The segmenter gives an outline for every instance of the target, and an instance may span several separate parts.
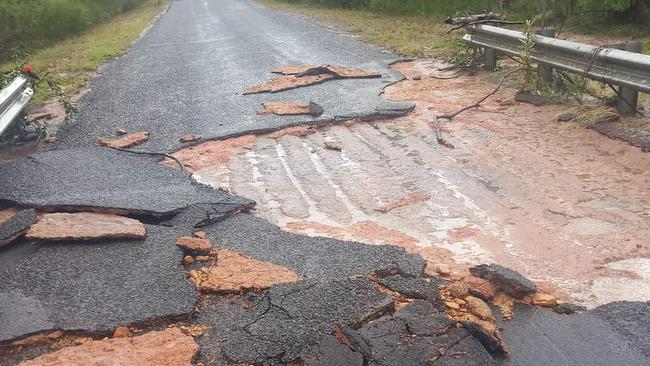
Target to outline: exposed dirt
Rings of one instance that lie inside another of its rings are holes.
[[[125,217],[109,214],[85,212],[78,213],[46,213],[41,215],[37,223],[31,226],[26,235],[27,239],[46,240],[81,240],[111,238],[124,238],[143,239],[146,234],[146,228],[140,221]]]
[[[258,201],[257,213],[289,231],[309,235],[321,235],[373,244],[395,244],[422,255],[432,264],[448,264],[453,272],[462,273],[468,265],[486,262],[496,262],[515,269],[534,280],[550,283],[573,301],[594,306],[614,299],[594,293],[591,283],[603,277],[619,277],[621,272],[603,269],[608,263],[623,259],[650,257],[649,234],[650,173],[648,159],[639,149],[557,120],[557,115],[567,112],[572,106],[554,105],[539,107],[513,101],[514,89],[504,88],[479,108],[471,110],[442,125],[441,130],[456,149],[451,149],[437,144],[430,121],[434,115],[452,112],[481,98],[494,88],[494,84],[475,76],[463,76],[447,80],[429,77],[446,77],[454,73],[438,73],[439,63],[424,61],[397,63],[394,67],[407,76],[405,80],[386,89],[385,97],[392,100],[413,100],[418,106],[410,115],[394,119],[317,128],[309,126],[246,139],[244,147],[236,139],[204,143],[221,153],[216,158],[187,156],[190,149],[203,149],[202,144],[175,154],[189,166],[194,166],[194,179],[218,188],[228,189]],[[638,293],[617,293],[618,300],[638,298]],[[327,141],[336,144],[340,149],[325,148]],[[636,281],[648,281],[641,276]],[[642,271],[634,267],[628,271]]]
[[[136,132],[132,133],[128,133],[116,138],[97,138],[98,143],[104,146],[115,148],[126,148],[140,144],[148,140],[149,136],[149,132]]]
[[[320,74],[318,75],[310,75],[302,77],[298,77],[294,75],[285,75],[277,77],[267,82],[247,88],[243,94],[266,93],[268,92],[273,93],[296,88],[311,85],[318,84],[335,78],[335,76],[331,74]]]
[[[98,340],[90,340],[77,346],[63,348],[55,352],[40,356],[33,360],[22,362],[20,366],[84,365],[104,365],[108,364],[131,365],[190,365],[199,348],[191,336],[184,334],[179,328],[169,328],[163,331],[155,331],[131,338],[126,337]]]
[[[317,116],[323,113],[323,109],[317,104],[312,102],[290,101],[271,101],[262,103],[262,110],[258,111],[257,114],[262,115],[276,114],[277,115],[310,115]]]
[[[215,263],[208,267],[205,267],[197,271],[193,270],[188,273],[189,278],[195,283],[198,289],[205,292],[222,293],[240,293],[246,290],[259,290],[268,288],[275,284],[296,282],[300,279],[297,274],[285,268],[272,263],[261,262],[247,257],[227,249],[219,249],[215,251]]]

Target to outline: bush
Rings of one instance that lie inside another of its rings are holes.
[[[120,12],[128,11],[150,0],[0,0],[0,55],[4,56],[9,49],[16,47],[28,49],[43,46],[55,41],[78,34],[99,23],[106,21]]]

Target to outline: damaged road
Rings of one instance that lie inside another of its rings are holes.
[[[436,145],[428,120],[434,108],[454,108],[459,96],[431,83],[422,64],[393,65],[397,56],[291,15],[268,10],[249,0],[173,1],[169,10],[125,56],[106,65],[81,102],[78,122],[60,130],[60,145],[0,164],[0,346],[0,365],[85,364],[108,358],[124,364],[233,365],[549,365],[639,365],[648,363],[649,302],[616,302],[588,310],[571,302],[595,305],[590,290],[563,281],[573,275],[545,256],[542,261],[520,239],[544,228],[552,233],[567,225],[563,236],[543,236],[551,246],[609,226],[597,224],[611,216],[592,218],[566,209],[558,186],[536,196],[526,173],[506,171],[522,166],[549,172],[548,165],[507,165],[508,154],[531,150],[489,135],[506,129],[490,118],[486,130],[445,128],[445,133],[458,133],[455,151]],[[619,208],[633,198],[622,193],[617,200],[592,197],[594,207],[614,207],[625,228],[638,223],[639,234],[627,237],[632,247],[647,230],[642,209]],[[594,263],[609,263],[611,257],[644,258],[647,247],[611,254],[602,244],[621,232],[617,227],[593,240],[593,262],[577,261],[580,276]],[[244,94],[247,88],[266,83],[275,74],[294,79],[330,75],[325,82],[271,93]],[[502,154],[488,175],[466,150],[480,156],[486,145]],[[503,111],[493,105],[481,113],[510,113],[509,120],[530,110]],[[629,170],[625,184],[643,183],[642,172]],[[135,154],[98,145],[100,137],[105,145],[156,154]],[[538,214],[553,217],[543,226],[533,226]],[[499,260],[516,269],[478,265]],[[436,90],[440,103],[422,98]],[[597,167],[604,172],[611,161],[604,157]],[[552,206],[544,197],[554,195],[558,202]],[[463,127],[478,122],[464,116]],[[483,84],[461,79],[478,90]],[[537,207],[520,197],[538,200]],[[539,210],[548,204],[554,214]],[[614,146],[638,159],[634,152]]]

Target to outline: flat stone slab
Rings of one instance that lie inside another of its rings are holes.
[[[43,214],[38,220],[26,233],[26,238],[30,239],[59,241],[62,240],[90,240],[116,238],[129,239],[143,239],[146,235],[146,228],[140,221],[133,219],[116,215],[86,212],[79,213],[53,213]]]
[[[188,315],[193,312],[197,296],[193,286],[180,266],[182,251],[173,244],[179,235],[178,229],[147,225],[147,239],[141,241],[119,240],[84,242],[59,242],[55,244],[24,243],[8,246],[0,252],[0,262],[5,263],[0,270],[0,342],[50,329],[81,330],[91,332],[110,331],[117,326],[171,316]]]
[[[192,337],[185,334],[178,328],[169,328],[162,331],[154,331],[138,336],[130,338],[117,338],[89,341],[77,346],[66,347],[52,353],[43,355],[31,360],[20,363],[20,366],[47,366],[58,365],[75,366],[104,365],[108,362],[113,365],[131,366],[152,365],[185,366],[192,366],[192,360],[200,349]]]
[[[343,278],[355,275],[366,275],[370,273],[390,273],[399,272],[409,276],[419,276],[423,274],[425,262],[420,256],[408,253],[402,248],[394,246],[370,245],[321,237],[310,237],[288,233],[267,221],[248,214],[240,214],[208,226],[203,229],[216,246],[232,249],[237,252],[260,261],[275,263],[296,273],[305,280],[313,279],[317,280]]]
[[[154,158],[96,147],[97,148],[78,148],[50,151],[36,154],[0,166],[0,199],[26,206],[46,208],[67,208],[108,211],[112,213],[152,215],[162,217],[172,215],[191,205],[200,204],[213,204],[213,208],[226,213],[252,205],[252,201],[206,187],[193,182],[186,173],[163,166]]]
[[[0,224],[0,247],[8,244],[27,232],[31,226],[37,222],[37,218],[35,210],[31,209],[27,209],[12,213],[12,215],[6,217]]]

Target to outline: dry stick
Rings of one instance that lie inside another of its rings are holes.
[[[470,26],[480,24],[490,23],[503,24],[524,24],[523,22],[519,21],[494,20],[491,20],[488,19],[484,20],[480,20],[467,23],[449,29],[447,33],[450,33],[456,30]]]
[[[621,99],[631,108],[638,114],[643,117],[645,117],[645,115],[641,112],[629,101],[620,94],[619,90],[618,90],[608,83],[605,84]]]
[[[488,99],[488,98],[496,93],[501,87],[507,78],[516,72],[521,71],[521,68],[512,71],[507,74],[502,78],[497,86],[494,90],[478,101],[472,105],[461,109],[458,111],[451,114],[447,114],[434,117],[433,123],[435,136],[438,143],[449,148],[455,148],[452,144],[445,140],[441,132],[439,121],[439,119],[446,119],[450,121],[455,117],[461,113],[465,111],[470,109],[479,107],[481,103]]]
[[[165,153],[153,152],[140,151],[125,149],[124,148],[110,147],[112,149],[116,150],[133,154],[144,155],[158,156],[162,156],[170,159],[175,161],[179,166],[181,170],[181,171],[185,171],[184,167],[180,160],[177,158],[171,155]]]
[[[481,103],[482,103],[497,92],[501,87],[507,78],[516,72],[523,70],[520,68],[511,71],[502,78],[495,89],[475,103],[469,106],[463,108],[453,113],[436,116],[437,119],[446,119],[450,121],[455,117],[461,113],[466,111],[470,109],[479,107]]]

